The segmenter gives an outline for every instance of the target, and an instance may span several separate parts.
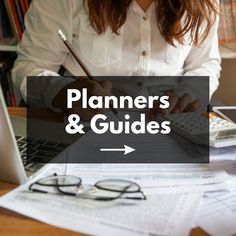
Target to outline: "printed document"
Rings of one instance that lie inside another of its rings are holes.
[[[197,225],[198,225],[211,235],[218,236],[223,236],[221,235],[228,236],[235,235],[236,231],[236,226],[235,222],[236,216],[236,190],[232,191],[221,191],[213,193],[208,193],[204,195],[198,214],[197,219]]]
[[[2,197],[0,200],[0,206],[27,216],[45,223],[77,232],[95,235],[128,235],[126,236],[139,235],[188,235],[191,229],[201,194],[181,193],[183,194],[147,194],[147,201],[128,201],[122,202],[122,200],[110,202],[99,202],[81,199],[74,197],[67,197],[55,194],[48,194],[32,193],[28,191],[29,183]],[[64,169],[59,170],[55,165],[52,169],[38,176],[37,178],[47,175],[56,170],[58,172],[62,171],[63,174]],[[67,170],[70,174],[76,174],[78,170],[82,176],[86,176],[82,172],[82,168],[74,169],[76,172],[72,173],[70,167]],[[90,174],[94,174],[90,169]],[[97,179],[95,176],[93,180]]]

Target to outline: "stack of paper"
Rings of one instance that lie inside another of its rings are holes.
[[[67,166],[67,174],[79,176],[82,178],[84,183],[93,184],[100,179],[122,178],[134,181],[140,184],[147,195],[147,201],[137,202],[132,201],[128,202],[117,201],[109,203],[104,203],[79,199],[74,197],[63,197],[59,195],[31,193],[28,190],[29,183],[12,192],[0,199],[1,206],[41,221],[55,226],[89,234],[102,235],[188,235],[191,229],[202,194],[201,193],[206,190],[206,186],[214,190],[218,190],[226,186],[228,176],[224,172],[212,170],[209,166],[203,165],[117,165],[104,164],[95,165],[71,164]],[[51,175],[55,172],[59,174],[64,174],[65,164],[55,164],[50,166],[34,179],[29,181],[32,182],[41,177]]]
[[[88,234],[97,235],[125,235],[129,236],[136,235],[188,235],[196,211],[195,207],[199,200],[199,194],[182,194],[158,195],[148,196],[148,201],[138,202],[132,202],[124,204],[120,202],[109,203],[93,202],[71,197],[52,196],[48,194],[44,195],[29,193],[25,191],[28,187],[24,186],[0,200],[1,207],[2,206],[38,220],[58,227],[62,227],[71,230]]]

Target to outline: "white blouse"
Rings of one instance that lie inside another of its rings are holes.
[[[15,64],[13,72],[13,78],[15,83],[20,90],[24,99],[26,99],[26,76],[41,76],[41,80],[35,81],[36,91],[28,91],[29,100],[32,100],[34,104],[43,104],[50,107],[52,100],[61,88],[71,82],[70,78],[64,79],[58,76],[58,70],[62,64],[70,74],[77,76],[83,75],[82,71],[59,38],[57,33],[59,29],[65,32],[69,41],[74,47],[93,75],[98,76],[194,76],[210,76],[210,97],[218,87],[218,81],[221,69],[220,64],[221,61],[219,52],[217,31],[219,18],[214,24],[207,38],[202,45],[197,47],[189,44],[189,36],[185,35],[185,45],[177,43],[175,47],[167,43],[162,36],[157,26],[154,1],[145,13],[135,0],[128,11],[127,21],[120,30],[120,35],[116,35],[109,29],[103,35],[98,35],[91,26],[87,15],[83,5],[83,0],[38,0],[32,2],[31,6],[26,16],[25,23],[26,27],[21,44],[18,47],[18,58]],[[124,89],[131,91],[136,88],[130,82],[130,86],[125,85]],[[46,76],[56,76],[50,83],[44,81]],[[133,83],[138,82],[134,79]],[[122,80],[120,84],[122,88]]]

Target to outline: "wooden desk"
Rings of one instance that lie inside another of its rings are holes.
[[[39,235],[42,236],[68,236],[83,235],[80,234],[61,229],[41,223],[39,222],[9,211],[0,208],[0,235],[3,236],[16,236],[14,235],[23,236]],[[17,187],[16,185],[0,182],[0,196],[4,196],[3,195]],[[26,117],[26,110],[21,108],[9,108],[9,113],[14,116]],[[207,234],[198,228],[193,230],[189,236],[207,236]]]

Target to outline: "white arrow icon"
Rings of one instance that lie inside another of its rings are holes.
[[[104,148],[99,150],[102,152],[124,152],[124,155],[126,155],[135,151],[135,149],[126,145],[124,145],[124,149],[106,149]]]

